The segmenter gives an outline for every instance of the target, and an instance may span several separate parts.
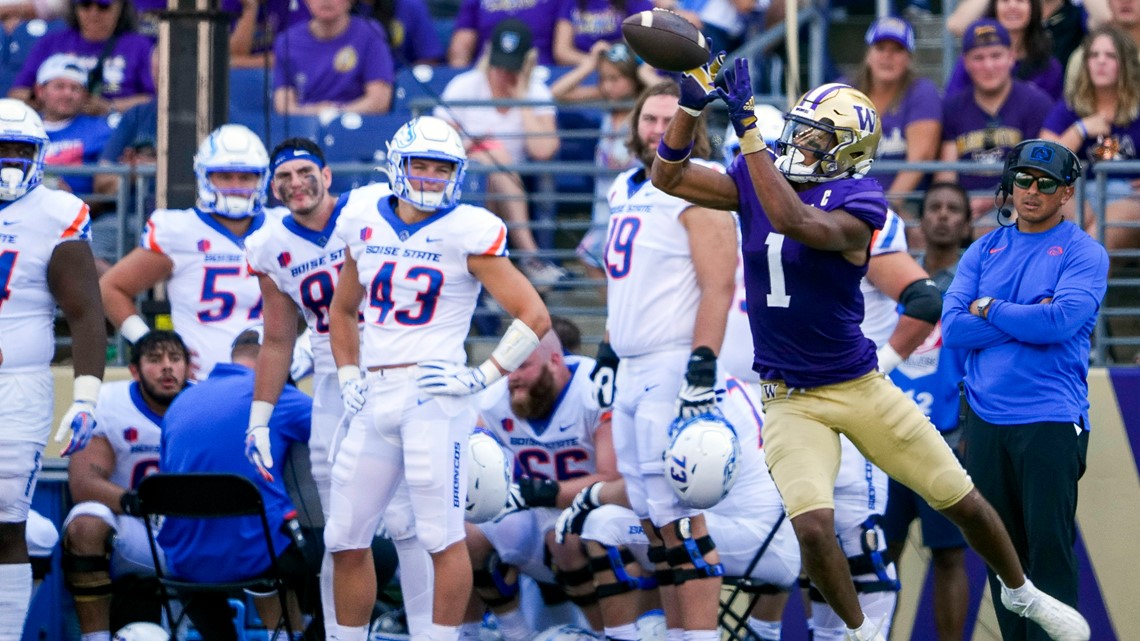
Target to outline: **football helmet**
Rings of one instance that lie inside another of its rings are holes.
[[[881,135],[877,112],[869,99],[862,93],[850,86],[837,83],[830,83],[809,91],[798,102],[785,116],[784,128],[777,144],[776,167],[792,182],[824,182],[840,178],[864,176],[873,161]]]
[[[465,148],[459,134],[446,121],[430,116],[420,116],[401,126],[387,146],[388,170],[392,191],[400,199],[409,203],[418,209],[428,211],[451,207],[458,203],[467,163]],[[455,164],[449,179],[443,180],[432,178],[415,178],[415,182],[432,183],[444,183],[442,191],[417,190],[413,185],[413,177],[409,175],[409,161],[414,158],[421,158],[449,162]]]
[[[777,108],[768,104],[757,104],[754,110],[761,136],[770,149],[774,150],[782,132],[784,124],[784,114]],[[740,151],[740,142],[733,125],[728,123],[722,150],[726,167],[732,163]]]
[[[664,453],[667,480],[682,503],[696,509],[709,509],[725,497],[735,482],[737,474],[736,463],[740,455],[740,447],[733,426],[719,414],[706,413],[686,420],[676,419],[670,427],[670,443]]]
[[[112,641],[168,641],[170,638],[169,634],[160,626],[154,623],[148,622],[134,622],[128,624],[117,631],[112,638]]]
[[[198,189],[198,205],[204,211],[235,219],[250,217],[260,213],[266,200],[269,177],[269,160],[267,151],[260,138],[244,125],[226,124],[213,131],[200,145],[194,159],[194,168]],[[255,174],[258,178],[254,189],[230,189],[217,187],[211,182],[210,175],[217,172],[234,172]]]
[[[468,483],[465,516],[465,520],[472,523],[483,523],[497,516],[505,508],[511,485],[511,468],[503,449],[497,440],[488,432],[478,428],[470,435],[468,443]]]
[[[587,630],[571,624],[564,624],[551,627],[544,630],[534,637],[533,641],[597,641],[597,636]]]
[[[9,201],[19,198],[41,183],[48,139],[41,117],[23,101],[12,99],[0,99],[0,142],[25,143],[29,145],[31,153],[19,157],[8,155],[0,158],[0,200]]]

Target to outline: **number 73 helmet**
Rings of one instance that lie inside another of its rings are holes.
[[[717,412],[699,415],[688,419],[676,419],[670,427],[670,442],[663,455],[666,479],[682,503],[690,508],[705,509],[713,507],[725,497],[736,481],[737,465],[741,450],[735,431],[731,424]]]
[[[776,166],[791,182],[824,182],[837,179],[865,175],[874,159],[881,136],[881,128],[876,110],[871,102],[864,94],[850,86],[837,83],[830,83],[807,92],[785,116],[784,130],[777,144],[778,154]]]

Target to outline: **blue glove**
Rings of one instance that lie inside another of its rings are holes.
[[[723,100],[727,106],[730,120],[737,135],[741,142],[741,152],[745,154],[759,151],[766,147],[757,127],[757,118],[755,114],[755,105],[747,59],[737,57],[732,68],[726,70],[723,81],[728,90],[718,86],[716,91],[719,98]]]
[[[679,79],[680,91],[679,106],[690,115],[694,117],[699,117],[702,110],[709,104],[718,98],[718,93],[714,86],[714,80],[722,65],[727,55],[722,51],[702,66],[684,72]]]

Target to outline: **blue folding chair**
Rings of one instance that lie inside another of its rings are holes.
[[[253,68],[249,69],[231,69],[229,75],[229,106],[231,114],[238,111],[250,113],[264,113],[267,109],[271,109],[272,79],[272,69]]]
[[[345,114],[322,127],[319,141],[329,163],[368,163],[373,166],[382,165],[386,162],[386,145],[396,132],[408,119],[407,114],[362,115],[356,114]],[[332,191],[339,192],[373,182],[379,177],[373,168],[365,172],[334,171]]]
[[[437,104],[440,96],[448,83],[457,75],[467,70],[443,66],[418,65],[413,67],[407,67],[397,71],[393,107],[393,112],[400,112],[410,115],[412,103],[416,101],[427,101],[433,104]],[[420,113],[431,113],[429,109]]]
[[[256,112],[241,110],[231,110],[230,122],[247,126],[255,133],[260,136],[268,151],[272,150],[274,146],[286,139],[293,137],[302,137],[317,141],[321,130],[320,122],[316,116],[300,115],[283,115],[264,111]]]

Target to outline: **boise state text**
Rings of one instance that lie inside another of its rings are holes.
[[[336,264],[343,260],[345,252],[344,248],[340,248],[325,255],[296,265],[289,268],[290,276],[296,277],[313,270]]]
[[[403,248],[399,246],[367,245],[365,250],[367,254],[376,254],[387,256],[410,258],[438,263],[442,261],[442,254],[434,252]]]

